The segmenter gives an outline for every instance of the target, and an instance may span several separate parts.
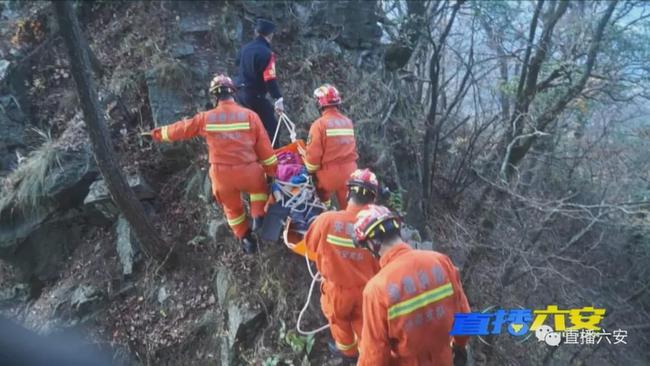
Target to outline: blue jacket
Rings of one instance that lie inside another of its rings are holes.
[[[239,68],[239,74],[237,82],[239,86],[244,88],[246,92],[265,96],[267,92],[275,99],[282,97],[276,78],[275,67],[275,56],[272,51],[270,45],[262,36],[258,36],[252,41],[242,47],[237,58],[237,65]]]

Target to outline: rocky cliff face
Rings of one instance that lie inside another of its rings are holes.
[[[257,15],[274,19],[280,26],[274,45],[278,54],[278,69],[290,114],[304,134],[315,114],[310,98],[311,92],[321,82],[335,82],[345,93],[368,72],[378,74],[382,67],[379,25],[373,1],[293,2],[240,1],[227,3],[191,2],[80,4],[79,13],[102,71],[97,74],[100,92],[124,171],[162,233],[181,256],[181,264],[169,273],[143,258],[128,225],[115,208],[97,171],[78,110],[65,56],[47,4],[12,4],[12,9],[2,8],[0,43],[0,173],[3,178],[0,205],[0,311],[45,334],[78,329],[107,347],[117,362],[128,364],[204,364],[229,365],[311,359],[314,364],[328,363],[315,346],[291,331],[309,283],[302,258],[295,257],[282,247],[270,245],[259,257],[243,259],[210,195],[205,150],[200,142],[156,147],[141,139],[138,132],[176,121],[208,107],[207,85],[214,72],[234,72],[234,56],[239,46],[252,37],[251,22]],[[322,320],[316,305],[311,310],[314,325]],[[365,118],[363,109],[351,109],[354,118]]]

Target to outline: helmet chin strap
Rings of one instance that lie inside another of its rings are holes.
[[[371,239],[367,239],[366,242],[366,248],[372,253],[374,257],[378,259],[380,258],[380,254],[381,244],[379,241]]]

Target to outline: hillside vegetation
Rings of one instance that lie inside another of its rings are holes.
[[[99,172],[85,126],[67,53],[50,2],[0,1],[0,313],[45,335],[79,333],[123,365],[338,365],[327,353],[327,332],[309,338],[294,331],[311,280],[303,258],[292,254],[283,245],[267,243],[258,256],[243,256],[210,192],[206,146],[200,140],[164,146],[154,144],[140,134],[211,108],[207,87],[214,73],[236,74],[235,59],[239,47],[253,37],[252,24],[257,15],[273,19],[279,26],[273,41],[279,81],[288,113],[305,140],[310,123],[319,116],[311,92],[325,81],[342,91],[345,113],[354,120],[361,166],[373,169],[392,192],[384,203],[400,213],[408,225],[403,234],[415,247],[447,253],[460,269],[470,305],[475,312],[496,307],[541,309],[556,304],[561,308],[606,307],[602,328],[628,330],[627,345],[597,344],[550,347],[531,338],[522,344],[508,334],[471,339],[473,365],[644,365],[650,358],[650,66],[650,5],[642,1],[339,1],[237,1],[76,2],[75,9],[90,46],[93,74],[120,168],[169,248],[164,248],[171,261],[157,261],[145,255],[123,213],[116,207]],[[313,298],[304,328],[316,328],[324,322],[317,300]]]

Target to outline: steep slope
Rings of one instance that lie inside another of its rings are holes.
[[[321,82],[335,82],[343,90],[358,90],[357,98],[371,96],[367,88],[373,81],[361,71],[378,69],[378,29],[370,11],[352,9],[368,16],[363,23],[344,12],[346,6],[358,7],[357,3],[307,7],[288,3],[277,7],[265,2],[205,3],[116,3],[80,4],[79,13],[95,55],[100,92],[124,171],[181,261],[172,269],[164,269],[142,256],[128,226],[108,198],[94,166],[80,120],[65,53],[47,4],[22,5],[3,20],[10,30],[22,21],[32,35],[35,23],[44,34],[13,41],[19,31],[2,33],[13,77],[21,77],[28,87],[24,96],[31,102],[25,123],[43,130],[48,142],[42,143],[35,132],[24,128],[27,137],[19,136],[4,154],[12,155],[16,148],[29,156],[23,161],[8,163],[4,180],[0,244],[0,257],[13,266],[2,265],[1,312],[46,335],[80,331],[120,362],[138,364],[278,364],[311,360],[313,364],[327,364],[322,348],[325,337],[319,336],[316,343],[292,330],[310,281],[303,258],[293,255],[281,245],[268,245],[258,257],[244,257],[230,234],[221,213],[210,198],[205,149],[201,141],[160,147],[143,140],[139,133],[205,109],[209,101],[206,91],[211,75],[217,72],[233,72],[237,47],[251,36],[250,23],[255,14],[265,14],[281,22],[275,43],[279,59],[278,71],[290,115],[299,123],[302,136],[317,113],[310,100],[311,91]],[[324,321],[314,298],[306,328],[312,328]],[[350,113],[367,117],[378,112],[358,107]],[[32,70],[28,76],[17,72],[25,68]],[[22,130],[3,123],[11,131]],[[328,22],[315,21],[327,16]]]

